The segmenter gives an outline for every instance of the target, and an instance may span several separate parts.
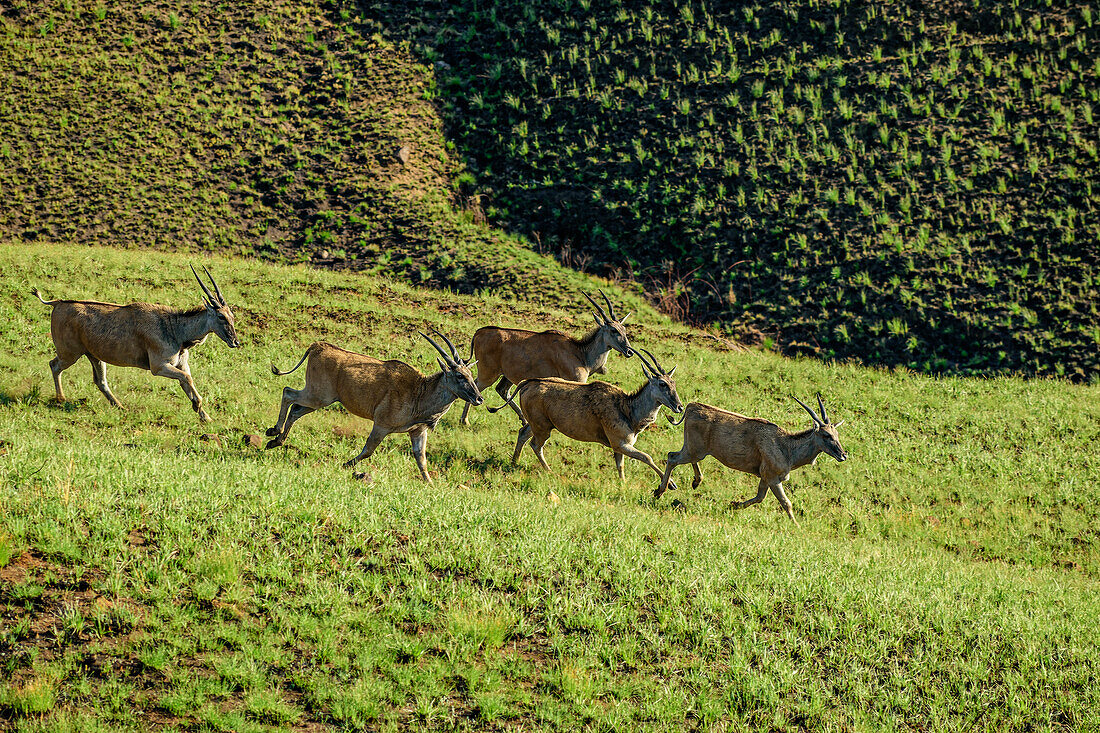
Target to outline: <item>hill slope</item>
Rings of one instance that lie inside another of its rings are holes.
[[[213,338],[192,352],[191,367],[214,423],[200,427],[175,383],[135,370],[109,368],[108,377],[126,412],[107,406],[82,363],[62,375],[72,403],[52,402],[48,309],[27,293],[36,284],[53,296],[147,300],[185,307],[199,301],[185,254],[46,245],[0,248],[0,730],[334,730],[759,729],[1084,730],[1100,726],[1100,607],[1099,389],[1052,381],[946,379],[728,351],[698,333],[643,313],[631,334],[677,370],[679,394],[802,428],[807,416],[789,397],[822,390],[851,458],[841,465],[826,458],[793,473],[788,485],[801,526],[796,529],[771,501],[737,513],[728,506],[754,492],[756,480],[704,461],[705,483],[694,491],[683,468],[680,488],[653,504],[654,475],[631,460],[620,484],[608,449],[552,437],[546,452],[552,472],[538,471],[529,452],[510,465],[517,423],[511,415],[474,412],[474,429],[460,429],[454,407],[428,441],[432,486],[420,482],[404,436],[388,437],[357,481],[338,465],[359,450],[370,425],[335,407],[302,418],[284,449],[264,451],[243,442],[273,422],[282,386],[301,386],[302,373],[276,379],[268,364],[288,368],[317,337],[431,370],[432,350],[415,333],[431,324],[463,341],[486,319],[581,329],[586,318],[556,308],[488,296],[454,296],[376,278],[223,258],[205,259],[235,310],[242,349],[232,351]],[[657,459],[680,445],[679,432],[660,419],[637,443]],[[639,384],[638,365],[612,357],[608,378],[627,387]]]
[[[0,12],[0,185],[5,193],[0,235],[10,241],[68,241],[144,247],[208,248],[380,272],[465,292],[489,288],[532,297],[573,297],[586,282],[532,252],[530,242],[485,227],[481,219],[529,234],[536,247],[573,266],[634,276],[671,312],[699,321],[717,319],[743,339],[766,336],[787,350],[953,372],[1017,371],[1092,379],[1098,367],[1097,140],[1094,119],[1100,76],[1099,26],[1089,3],[950,4],[841,2],[730,6],[707,2],[343,2],[267,0],[239,7],[202,1],[145,5],[14,2]]]
[[[757,327],[791,350],[823,356],[846,356],[934,371],[978,372],[1014,370],[1089,379],[1100,373],[1100,158],[1100,19],[1093,2],[1030,0],[1010,4],[845,0],[734,4],[708,1],[467,0],[410,4],[373,0],[365,11],[394,39],[416,38],[423,58],[437,62],[448,132],[474,169],[497,222],[536,237],[546,247],[631,272],[696,319]]]
[[[474,214],[454,209],[452,183],[459,166],[447,151],[439,117],[426,96],[430,76],[410,55],[378,37],[363,36],[349,14],[322,2],[269,0],[238,7],[209,2],[136,6],[16,2],[3,11],[0,39],[0,183],[7,203],[0,212],[0,235],[10,241],[66,241],[117,246],[224,250],[331,267],[365,269],[467,292],[488,288],[553,298],[577,292],[586,280],[529,250],[521,241],[473,222]]]

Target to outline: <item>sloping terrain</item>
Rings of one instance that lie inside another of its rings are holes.
[[[460,428],[456,404],[427,440],[431,486],[421,482],[405,436],[390,436],[354,477],[339,465],[360,450],[371,425],[335,406],[302,418],[278,451],[251,441],[275,420],[281,389],[302,386],[304,371],[274,378],[268,365],[290,368],[315,338],[432,370],[434,352],[415,332],[434,325],[462,343],[486,320],[582,330],[587,314],[492,295],[460,296],[367,276],[217,256],[204,259],[236,312],[240,350],[212,338],[191,352],[191,369],[214,422],[200,425],[176,383],[133,369],[108,368],[108,378],[125,411],[107,405],[82,362],[62,375],[70,402],[53,401],[49,310],[27,292],[34,285],[60,296],[152,301],[188,308],[201,297],[187,267],[196,254],[49,245],[0,245],[0,729],[5,731],[758,730],[1081,731],[1100,727],[1100,495],[1100,388],[1052,380],[943,378],[731,350],[700,333],[643,312],[630,336],[676,370],[679,396],[766,417],[793,431],[809,424],[792,397],[822,392],[850,458],[842,464],[826,457],[793,472],[787,485],[800,526],[795,527],[772,500],[738,512],[730,504],[755,493],[756,479],[704,461],[704,484],[692,490],[687,466],[677,472],[680,488],[653,502],[654,474],[633,460],[620,483],[608,448],[552,437],[545,450],[552,471],[541,471],[530,451],[510,463],[518,423],[511,414],[474,410],[472,428]],[[663,415],[636,443],[659,461],[682,440]],[[607,379],[631,389],[642,381],[637,361],[611,357]]]
[[[205,248],[382,273],[463,292],[492,289],[528,297],[574,297],[585,282],[532,247],[572,267],[635,280],[665,311],[697,323],[717,321],[731,334],[797,352],[958,373],[1017,372],[1092,380],[1098,367],[1097,179],[1098,26],[1090,3],[949,4],[844,2],[733,6],[707,2],[430,2],[275,0],[227,6],[202,0],[185,4],[9,3],[0,14],[0,185],[5,193],[0,235],[10,241],[67,241],[140,247]],[[528,239],[484,226],[485,218]]]
[[[493,221],[528,234],[549,251],[634,274],[675,310],[701,321],[717,319],[736,332],[752,325],[790,350],[822,356],[847,356],[931,371],[976,372],[1017,371],[1094,379],[1100,367],[1100,158],[1100,13],[1092,2],[891,2],[797,0],[741,4],[693,0],[590,2],[586,0],[467,0],[408,3],[371,0],[361,5],[390,39],[415,40],[421,58],[436,63],[448,134],[468,160]]]
[[[364,269],[467,292],[488,288],[516,294],[574,295],[584,280],[547,258],[536,256],[516,240],[473,221],[479,215],[454,208],[451,182],[459,165],[447,151],[439,118],[427,97],[431,75],[404,51],[379,37],[364,35],[348,13],[323,2],[268,0],[256,3],[116,4],[15,2],[4,7],[0,35],[0,185],[6,200],[0,215],[0,235],[12,242],[66,241],[117,246],[221,250],[332,267]]]

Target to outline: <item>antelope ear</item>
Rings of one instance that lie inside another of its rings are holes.
[[[619,320],[620,325],[621,324],[625,324],[632,314],[632,312],[628,312],[623,318]]]
[[[440,366],[443,372],[447,372],[450,368],[438,357],[436,357],[437,362]]]
[[[477,362],[476,358],[475,360],[470,361],[465,363],[465,365],[468,369],[473,367]]]
[[[842,425],[844,424],[845,420],[842,419],[842,420],[838,422],[833,424],[833,428],[838,428]]]
[[[674,374],[677,368],[675,365],[673,368],[667,375],[671,377]]]
[[[594,319],[598,326],[602,327],[602,326],[606,324],[603,322],[598,314],[594,313],[592,314],[594,318]]]

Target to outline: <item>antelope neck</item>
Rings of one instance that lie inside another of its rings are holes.
[[[801,433],[782,435],[780,439],[784,450],[790,462],[791,469],[810,464],[821,451],[815,438],[815,430],[811,428]]]
[[[648,384],[635,395],[628,397],[631,401],[629,418],[632,429],[637,431],[639,426],[651,424],[655,421],[661,405]]]
[[[444,372],[441,371],[423,378],[417,391],[417,397],[415,411],[418,415],[433,415],[446,411],[458,397],[443,386]]]
[[[178,313],[170,320],[169,335],[173,342],[180,345],[198,343],[215,330],[214,316],[206,308],[199,312]]]

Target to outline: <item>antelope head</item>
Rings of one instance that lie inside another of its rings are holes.
[[[667,371],[657,361],[651,352],[645,349],[638,349],[637,353],[642,365],[643,373],[649,381],[647,387],[653,391],[658,402],[677,414],[684,412],[684,407],[676,391],[676,385],[672,377],[677,367],[673,367],[671,371]]]
[[[630,312],[620,319],[616,315],[612,303],[601,289],[599,292],[608,306],[606,311],[591,297],[586,293],[582,293],[595,309],[593,315],[599,329],[598,338],[602,340],[604,345],[618,352],[624,357],[629,358],[636,352],[630,347],[624,325],[631,314]]]
[[[447,336],[433,328],[432,331],[444,341],[449,349],[450,354],[442,348],[438,343],[425,333],[419,332],[439,353],[441,358],[436,358],[443,372],[443,384],[456,398],[461,399],[475,406],[483,405],[484,401],[470,368],[474,365],[476,361],[464,361],[459,355],[455,346]]]
[[[812,409],[796,397],[793,398],[810,414],[813,421],[814,438],[819,443],[821,450],[840,462],[847,460],[848,455],[841,445],[837,429],[843,424],[844,420],[834,424],[829,421],[821,396],[817,394],[820,411],[819,417]]]
[[[214,288],[213,294],[199,276],[192,264],[191,268],[204,294],[204,305],[214,324],[214,332],[231,348],[237,348],[241,345],[235,331],[235,323],[233,314],[220,289],[213,277],[204,265],[203,269]]]

